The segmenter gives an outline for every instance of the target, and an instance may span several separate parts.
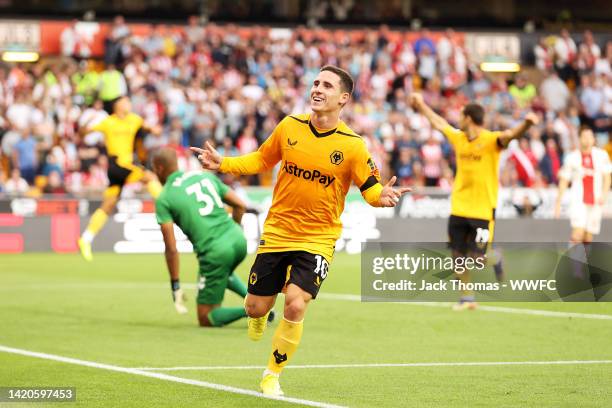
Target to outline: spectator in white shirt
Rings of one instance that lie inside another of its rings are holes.
[[[540,93],[544,100],[548,108],[556,112],[564,110],[567,108],[571,95],[569,89],[565,83],[565,82],[560,79],[556,72],[551,70],[545,80],[540,84]]]
[[[573,66],[575,62],[577,54],[577,48],[567,29],[561,29],[561,36],[556,41],[554,46],[556,59],[555,64],[559,74],[560,78],[566,81],[574,76]]]
[[[263,88],[258,85],[257,77],[253,75],[249,75],[248,84],[242,88],[242,94],[245,98],[250,99],[257,102],[262,98],[265,92]]]
[[[546,71],[552,68],[552,59],[553,53],[549,46],[546,42],[546,38],[542,37],[539,40],[538,44],[535,45],[534,49],[535,63],[537,68],[542,71]]]
[[[91,107],[84,110],[78,121],[79,128],[88,124],[92,127],[98,124],[108,116],[108,113],[104,110],[102,101],[97,99]],[[99,145],[103,144],[104,139],[104,135],[102,132],[94,131],[85,135],[83,139],[86,145],[91,146]]]
[[[612,68],[611,70],[612,62],[612,41],[608,41],[605,50],[605,54],[600,56],[596,61],[594,67],[594,74],[599,75],[603,74],[608,76],[612,75]]]
[[[32,103],[29,97],[24,92],[19,92],[15,94],[15,102],[7,107],[6,116],[11,126],[12,127],[18,130],[30,127],[31,125]]]
[[[25,194],[29,190],[29,186],[26,180],[21,177],[20,171],[18,168],[14,168],[11,173],[11,177],[7,181],[5,185],[5,192],[9,194]]]
[[[453,54],[454,50],[454,46],[452,38],[454,34],[453,29],[448,29],[442,36],[437,43],[436,47],[438,59],[439,64],[441,73],[443,74],[447,73],[450,69],[450,60]]]
[[[594,120],[603,115],[604,99],[604,94],[601,86],[598,80],[594,80],[590,75],[586,75],[581,78],[582,90],[580,94],[580,101],[582,106],[583,112],[587,118]]]
[[[583,43],[581,45],[585,47],[588,51],[591,56],[595,59],[599,58],[601,55],[601,50],[599,46],[594,40],[593,34],[590,30],[586,30],[584,33]]]
[[[436,56],[432,53],[430,48],[423,46],[419,55],[418,73],[424,86],[429,81],[435,76],[436,72]]]
[[[187,40],[190,45],[193,45],[203,40],[205,35],[205,31],[203,27],[199,24],[198,17],[194,15],[189,17],[188,21],[188,25],[185,29],[185,33]]]

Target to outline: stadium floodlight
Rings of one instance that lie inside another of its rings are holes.
[[[512,62],[481,62],[480,67],[481,71],[486,72],[496,72],[500,73],[509,72],[513,73],[515,72],[519,72],[521,68],[519,63]]]
[[[37,52],[25,51],[5,51],[2,55],[2,60],[6,62],[35,62],[39,60],[39,55]]]

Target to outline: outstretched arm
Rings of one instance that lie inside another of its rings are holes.
[[[163,129],[160,125],[150,125],[142,123],[144,124],[141,127],[145,132],[150,133],[154,135],[159,135],[162,133]]]
[[[179,254],[176,247],[176,241],[174,233],[174,224],[171,222],[160,224],[165,246],[165,253],[164,251],[167,266],[171,281],[171,286],[173,301],[177,312],[181,314],[187,313],[187,309],[185,305],[185,295],[180,287],[179,276]]]
[[[237,157],[230,158],[221,156],[211,144],[207,141],[203,149],[195,147],[189,147],[192,151],[198,154],[198,159],[205,169],[238,175],[242,175],[257,174],[274,166],[279,159],[266,161],[261,149],[251,153]]]
[[[210,143],[205,143],[204,149],[193,147],[189,148],[198,155],[198,159],[205,169],[238,175],[245,175],[256,174],[273,168],[281,159],[280,137],[284,135],[284,124],[286,119],[283,119],[277,126],[265,142],[261,145],[257,151],[237,157],[223,157],[214,149]]]
[[[411,104],[421,113],[425,116],[434,128],[439,131],[442,132],[444,128],[448,127],[449,123],[443,118],[437,114],[425,103],[422,95],[418,93],[412,93],[410,97]]]
[[[539,119],[535,113],[531,112],[526,115],[526,116],[523,122],[512,129],[507,130],[501,133],[501,134],[498,138],[498,143],[503,147],[507,147],[511,140],[519,138],[533,125],[538,123]]]

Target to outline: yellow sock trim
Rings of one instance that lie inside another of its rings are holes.
[[[97,235],[107,222],[108,216],[102,209],[98,208],[94,213],[91,218],[88,226],[86,230],[93,236]]]
[[[148,191],[151,196],[155,199],[159,196],[162,190],[162,186],[159,181],[155,180],[153,180],[148,182],[146,186]]]
[[[303,321],[297,322],[293,322],[283,318],[276,330],[272,342],[272,351],[267,365],[268,370],[279,375],[297,349],[301,339],[303,330]]]

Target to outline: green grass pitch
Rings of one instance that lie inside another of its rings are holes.
[[[360,257],[338,254],[332,265],[320,298],[312,303],[307,313],[302,344],[280,380],[287,397],[327,404],[362,407],[612,407],[612,363],[578,364],[438,366],[294,368],[290,366],[401,363],[538,362],[612,360],[612,319],[590,319],[577,316],[542,316],[481,310],[457,313],[446,307],[429,307],[425,305],[369,303],[335,297],[330,294],[358,294],[360,286]],[[31,254],[0,256],[0,346],[9,347],[123,367],[166,367],[265,366],[275,325],[269,329],[260,343],[248,341],[244,319],[220,330],[197,328],[194,308],[195,258],[190,255],[181,256],[183,284],[189,284],[190,314],[180,316],[173,309],[163,255],[133,255],[95,254],[94,263],[86,263],[78,255]],[[63,407],[179,407],[291,406],[295,404],[158,379],[14,354],[0,351],[0,386],[76,386],[78,402],[59,404]],[[153,372],[256,391],[262,370],[226,368]],[[612,303],[509,303],[496,306],[606,315],[612,316]],[[228,291],[225,303],[239,306],[242,300]],[[239,268],[243,279],[253,260],[250,256]],[[55,404],[19,404],[3,406],[59,406]]]

